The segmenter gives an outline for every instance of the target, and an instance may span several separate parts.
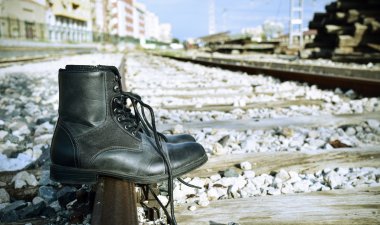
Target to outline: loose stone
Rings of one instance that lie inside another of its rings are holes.
[[[46,202],[50,203],[56,200],[57,198],[56,191],[53,187],[47,186],[41,186],[39,189],[39,193],[38,195],[43,198]]]
[[[276,178],[278,178],[285,182],[286,181],[289,179],[290,179],[290,177],[289,173],[282,169],[276,174]]]
[[[240,164],[240,168],[243,170],[251,170],[252,168],[252,166],[250,162],[246,161],[241,163]]]
[[[247,178],[254,178],[255,176],[255,172],[251,170],[247,170],[243,172],[243,175]]]
[[[338,188],[342,185],[343,181],[342,177],[337,173],[333,171],[329,173],[324,179],[329,186],[334,189],[337,188]]]
[[[18,211],[17,212],[19,219],[24,220],[22,219],[32,218],[37,216],[40,215],[43,210],[46,206],[45,202],[40,202],[40,203],[33,205],[28,206]]]
[[[38,183],[34,175],[29,173],[25,171],[22,171],[18,173],[12,178],[12,182],[15,182],[15,188],[21,188],[27,184],[31,186],[37,186],[38,184]]]
[[[239,176],[239,172],[238,174],[235,169],[231,168],[230,168],[226,170],[225,170],[223,174],[224,177],[237,177]]]
[[[10,197],[8,193],[4,188],[0,188],[0,203],[6,203],[10,201]]]
[[[57,191],[56,194],[58,201],[61,207],[66,207],[66,205],[70,202],[71,202],[76,199],[76,193],[77,189],[75,187],[65,186],[64,187]]]
[[[33,198],[32,203],[35,205],[39,203],[44,201],[44,199],[38,196],[37,196]]]

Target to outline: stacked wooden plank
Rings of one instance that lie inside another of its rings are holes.
[[[203,48],[203,51],[213,52],[217,52],[229,54],[243,53],[252,52],[256,52],[272,54],[276,51],[274,50],[279,47],[280,41],[256,41],[252,40],[252,36],[249,34],[239,34],[231,35],[227,32],[210,35],[198,38],[198,40],[204,44],[205,48]]]
[[[327,5],[325,13],[315,13],[313,19],[309,24],[309,29],[317,29],[318,33],[312,43],[306,44],[305,48],[313,49],[311,56],[313,58],[330,58],[335,61],[356,62],[362,63],[375,62],[380,62],[380,0],[338,0]]]
[[[276,41],[271,42],[267,41],[269,42],[252,42],[245,44],[224,44],[216,46],[214,47],[215,51],[222,53],[227,53],[227,54],[235,52],[243,53],[252,52],[257,52],[264,53],[273,54],[275,50],[275,48],[279,46],[279,42],[274,42]]]

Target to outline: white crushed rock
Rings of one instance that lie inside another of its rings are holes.
[[[176,203],[180,204],[189,203],[187,204],[195,203],[203,207],[208,205],[210,201],[222,199],[241,198],[270,195],[275,195],[321,191],[336,189],[342,189],[358,187],[367,187],[380,186],[380,168],[365,167],[361,168],[339,168],[331,169],[327,168],[314,173],[306,174],[293,171],[287,171],[282,169],[272,175],[266,174],[255,175],[253,171],[245,171],[237,177],[223,177],[217,174],[204,178],[195,177],[184,179],[188,183],[202,187],[202,189],[195,189],[191,190],[185,185],[175,181],[174,198]]]
[[[349,147],[359,147],[371,145],[375,146],[380,144],[380,133],[369,126],[367,122],[363,122],[355,125],[348,125],[336,128],[330,127],[312,127],[306,128],[297,126],[284,128],[280,127],[264,130],[251,130],[241,131],[221,129],[210,129],[206,128],[199,130],[189,128],[188,132],[196,137],[196,140],[202,144],[208,153],[213,155],[238,154],[252,152],[294,151],[329,150],[335,149],[331,144],[335,141],[339,141]],[[227,132],[229,137],[224,146],[217,142],[226,135]]]
[[[260,75],[249,75],[239,72],[234,72],[187,63],[159,57],[149,57],[139,54],[128,55],[127,84],[128,90],[141,95],[144,101],[155,108],[156,122],[160,124],[175,124],[170,133],[184,132],[194,135],[197,141],[203,145],[210,157],[228,154],[241,154],[253,152],[298,151],[331,150],[338,147],[352,147],[375,146],[380,145],[379,120],[369,120],[358,123],[339,126],[313,126],[305,127],[295,126],[260,129],[248,129],[241,131],[230,129],[216,129],[205,127],[201,129],[188,129],[180,125],[186,123],[236,120],[285,119],[290,117],[372,113],[380,112],[380,98],[362,98],[351,90],[344,92],[338,88],[334,90],[321,90],[317,86],[288,81],[282,82],[271,77]],[[233,169],[204,178],[188,178],[184,181],[203,187],[202,189],[192,189],[179,182],[175,183],[174,198],[178,204],[188,203],[190,206],[207,207],[210,201],[224,199],[323,191],[334,189],[375,186],[379,185],[380,168],[340,168],[322,170],[312,174],[303,174],[293,171],[280,170],[273,174],[256,174],[251,165],[243,161],[239,166],[243,171],[238,175]],[[229,106],[232,110],[222,111],[214,110],[202,111],[203,106]],[[271,103],[280,103],[286,106],[271,107]]]
[[[122,54],[106,54],[92,53],[92,54],[63,57],[56,60],[44,62],[27,63],[23,65],[16,65],[4,68],[0,68],[0,118],[0,171],[4,171],[19,170],[32,163],[38,159],[44,151],[48,151],[57,117],[58,103],[58,69],[63,68],[68,64],[89,64],[93,65],[102,64],[119,66],[122,58]],[[20,180],[16,181],[18,186],[26,185]]]

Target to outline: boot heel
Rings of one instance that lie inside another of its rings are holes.
[[[88,170],[75,168],[61,166],[52,164],[50,167],[50,178],[54,181],[62,183],[73,184],[93,184],[97,182],[98,176],[96,172]]]

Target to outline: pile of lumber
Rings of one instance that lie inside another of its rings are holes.
[[[227,53],[228,54],[234,52],[244,53],[251,52],[257,52],[264,53],[273,54],[275,49],[279,44],[279,42],[274,41],[272,42],[269,41],[265,42],[251,42],[244,44],[224,44],[216,46],[215,46],[214,50],[217,52],[223,53]]]
[[[305,48],[312,50],[311,58],[330,58],[335,61],[365,63],[372,62],[380,62],[380,0],[338,0],[327,5],[325,13],[315,13],[313,19],[309,24],[309,29],[317,29],[318,33],[313,42],[305,45]]]
[[[252,39],[252,35],[248,34],[239,34],[231,35],[227,32],[219,33],[198,38],[199,42],[203,43],[204,47],[203,50],[210,52],[216,52],[229,54],[255,52],[273,54],[275,50],[279,45],[281,41],[255,41]]]

